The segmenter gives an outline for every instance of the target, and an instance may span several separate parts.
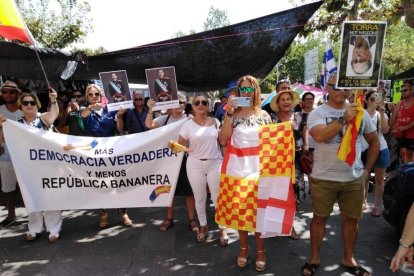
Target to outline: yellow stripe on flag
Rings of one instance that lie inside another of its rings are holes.
[[[0,0],[0,36],[1,36],[7,39],[13,40],[13,39],[22,41],[30,44],[34,44],[33,43],[30,32],[27,29],[23,19],[14,1],[15,0]]]

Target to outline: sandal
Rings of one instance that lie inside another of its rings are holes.
[[[200,226],[199,232],[197,234],[196,238],[197,242],[201,243],[206,242],[206,236],[207,230],[207,226]]]
[[[162,231],[166,231],[171,228],[174,224],[174,219],[167,219],[169,218],[165,219],[163,223],[160,226],[160,230]]]
[[[245,268],[247,265],[247,252],[248,248],[244,248],[242,247],[238,257],[237,258],[237,263],[238,267],[243,268]],[[246,251],[246,257],[241,257],[243,250],[244,251]]]
[[[189,227],[192,232],[198,233],[199,229],[199,227],[196,221],[194,220],[196,219],[193,219],[189,220]]]
[[[256,257],[255,268],[257,272],[263,272],[266,268],[266,258],[264,254],[266,252],[263,250],[261,251],[257,251],[257,255],[262,254],[263,254],[264,258],[263,259],[265,260],[258,260],[258,257]]]
[[[290,238],[293,240],[298,240],[299,238],[299,236],[293,227],[292,228]]]
[[[380,217],[382,214],[381,210],[379,208],[375,207],[372,209],[371,215],[374,217]]]
[[[310,276],[314,275],[319,266],[319,264],[306,263],[302,266],[301,271],[302,275],[306,276]]]
[[[225,228],[221,228],[219,231],[220,235],[218,242],[219,245],[223,247],[224,247],[228,245],[228,240],[229,240],[226,229]]]
[[[349,273],[353,275],[360,276],[369,276],[372,274],[360,265],[358,264],[355,266],[347,266],[343,264],[342,265],[346,270]]]

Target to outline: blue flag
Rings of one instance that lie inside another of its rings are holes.
[[[326,90],[326,86],[327,80],[328,80],[330,75],[337,71],[337,67],[335,61],[332,49],[330,46],[327,46],[323,57],[323,62],[322,67],[320,84],[322,88]]]

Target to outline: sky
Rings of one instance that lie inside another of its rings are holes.
[[[110,51],[130,48],[169,39],[176,33],[180,31],[187,33],[193,28],[197,33],[203,31],[203,24],[207,17],[210,6],[226,11],[230,24],[234,24],[281,11],[293,8],[293,3],[288,0],[195,0],[177,0],[173,1],[159,0],[118,0],[114,1],[92,0],[87,0],[91,7],[91,15],[93,19],[94,32],[89,34],[86,38],[83,43],[78,45],[82,48],[90,48],[94,49],[101,46]]]

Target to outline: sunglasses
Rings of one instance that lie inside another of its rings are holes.
[[[13,95],[17,93],[17,91],[13,90],[3,90],[2,93],[3,95],[7,95],[8,94]]]
[[[88,93],[88,96],[92,97],[96,97],[100,96],[100,93]]]
[[[336,84],[329,84],[328,82],[328,85],[332,87],[334,91],[338,91],[343,89],[338,89]]]
[[[253,87],[248,87],[240,86],[238,89],[240,93],[246,93],[244,92],[250,93],[254,92],[255,88]]]
[[[305,98],[305,101],[314,101],[314,99],[312,98]]]
[[[376,101],[376,97],[371,97],[368,99],[372,102],[375,102]]]
[[[80,98],[84,96],[77,94],[79,95],[73,95],[73,97]]]
[[[22,101],[22,105],[24,106],[28,106],[30,104],[32,106],[36,106],[36,101]]]
[[[402,89],[401,92],[404,93],[408,91],[408,89]]]
[[[205,100],[201,100],[203,101],[195,101],[194,104],[195,106],[199,106],[201,103],[203,106],[207,106],[208,104],[209,103]]]
[[[283,79],[277,82],[279,83],[276,84],[289,83],[291,82],[287,79]]]
[[[141,98],[135,98],[134,101],[143,101],[143,99]]]
[[[183,105],[187,103],[183,101],[179,101],[180,106],[182,104]]]

